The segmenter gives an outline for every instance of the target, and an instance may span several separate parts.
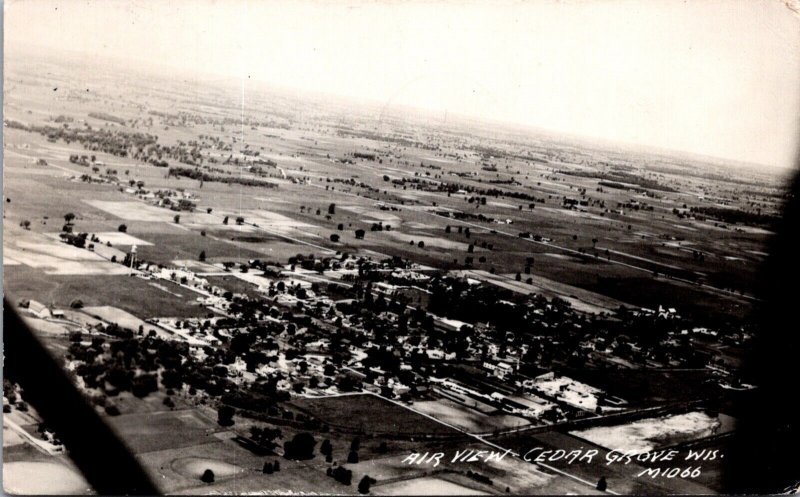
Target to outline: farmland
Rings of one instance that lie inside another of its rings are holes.
[[[318,99],[248,83],[190,82],[146,74],[99,73],[89,92],[78,76],[86,62],[43,57],[7,66],[4,135],[4,287],[7,297],[63,364],[87,399],[128,445],[164,493],[284,492],[356,493],[362,483],[375,495],[430,493],[446,495],[597,493],[598,477],[606,475],[610,491],[655,494],[725,492],[717,465],[697,479],[649,480],[634,477],[645,466],[541,464],[520,457],[533,448],[610,451],[625,446],[642,452],[694,443],[717,447],[735,424],[735,403],[757,387],[740,366],[753,338],[752,312],[759,306],[759,276],[786,192],[783,179],[746,164],[547,136],[525,128],[455,119],[443,123],[424,114]],[[28,409],[16,386],[7,383],[3,406],[32,436],[8,429],[4,457],[12,490],[33,471],[56,473],[64,488],[34,488],[44,492],[77,492],[83,483],[62,452],[44,455],[37,448],[57,441]],[[480,465],[452,459],[456,451],[509,453]],[[405,462],[413,453],[446,454],[441,465]]]

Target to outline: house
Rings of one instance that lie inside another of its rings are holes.
[[[499,362],[494,370],[494,375],[499,378],[503,379],[507,378],[510,374],[512,374],[514,370],[513,366],[507,363],[503,362]]]
[[[426,352],[429,359],[440,360],[444,359],[445,354],[442,350],[438,349],[427,349]]]
[[[27,309],[29,313],[41,319],[44,319],[52,317],[50,310],[42,304],[34,300],[30,300],[29,304]]]
[[[472,327],[469,323],[453,319],[445,318],[440,318],[435,321],[435,324],[437,327],[446,331],[460,331],[463,326]]]

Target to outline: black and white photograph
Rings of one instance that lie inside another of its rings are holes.
[[[2,191],[3,383],[2,490],[9,495],[767,495],[800,493],[799,319],[798,269],[800,104],[800,0],[4,0],[3,5]]]

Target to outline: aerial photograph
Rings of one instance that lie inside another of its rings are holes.
[[[183,0],[13,0],[4,2],[2,283],[4,295],[2,486],[8,494],[445,495],[689,494],[800,493],[800,470],[781,445],[798,447],[797,398],[796,341],[753,358],[769,335],[781,341],[796,325],[775,324],[798,308],[797,288],[780,292],[776,278],[793,278],[798,268],[769,263],[788,217],[800,126],[800,3],[791,0],[609,1]]]

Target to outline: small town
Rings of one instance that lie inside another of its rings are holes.
[[[728,467],[766,391],[790,399],[792,381],[777,388],[754,365],[766,332],[786,336],[790,327],[763,324],[793,306],[769,307],[776,288],[766,276],[790,201],[796,114],[791,109],[800,36],[781,3],[693,4],[670,0],[653,4],[532,2],[496,8],[487,3],[244,2],[153,3],[35,0],[7,5],[3,115],[3,256],[4,322],[19,318],[13,331],[44,351],[38,356],[4,341],[3,410],[3,490],[14,495],[87,495],[148,493],[106,486],[85,459],[86,452],[121,485],[134,476],[161,495],[700,495],[797,492],[797,476],[766,471],[748,488]],[[774,404],[762,412],[780,427],[786,410]],[[783,427],[754,438],[792,440]],[[98,450],[101,437],[120,450]],[[79,430],[76,418],[98,428]],[[74,405],[55,400],[74,394]]]

